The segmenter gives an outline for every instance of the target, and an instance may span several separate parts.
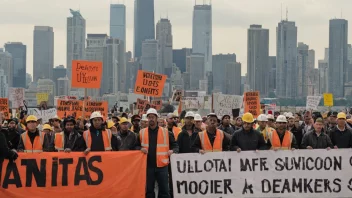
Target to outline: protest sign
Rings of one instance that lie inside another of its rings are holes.
[[[330,107],[334,106],[333,103],[333,94],[331,93],[325,93],[323,94],[324,102],[324,106]]]
[[[204,97],[184,97],[183,96],[182,101],[184,105],[184,109],[202,109],[204,106]]]
[[[78,117],[82,115],[83,111],[83,101],[79,100],[58,100],[57,109],[57,115],[61,118],[65,117],[70,116]],[[92,112],[96,111],[100,111],[103,116],[104,117],[108,117],[108,102],[106,101],[87,101],[85,108],[85,116],[89,118]]]
[[[213,96],[213,104],[214,114],[215,112],[217,116],[230,115],[232,115],[232,109],[237,109],[241,108],[243,102],[243,98],[242,96],[234,95],[227,95],[219,93],[214,93]]]
[[[100,88],[101,84],[102,69],[102,62],[90,61],[77,60],[73,60],[72,63],[72,79],[71,83],[72,87],[79,88]]]
[[[18,108],[24,106],[24,102],[23,104],[25,92],[24,88],[16,88],[10,87],[9,90],[9,99],[12,103],[12,108]]]
[[[172,101],[174,101],[179,102],[182,96],[182,90],[174,90],[173,93],[172,97]]]
[[[258,91],[254,92],[245,92],[244,95],[244,111],[245,113],[250,112],[252,115],[253,113],[254,118],[257,118],[260,114],[260,96]]]
[[[151,101],[151,108],[153,108],[157,110],[160,110],[162,106],[162,100],[155,100]]]
[[[319,198],[323,197],[330,198],[345,197],[343,198],[351,197],[352,191],[352,178],[351,174],[345,174],[352,172],[352,155],[349,149],[344,149],[334,150],[328,151],[324,149],[320,150],[273,151],[244,151],[240,153],[234,152],[219,152],[207,153],[203,155],[195,153],[191,154],[180,154],[171,156],[171,163],[173,182],[174,198],[206,198],[217,197],[228,198],[232,197],[241,198],[262,198],[266,197],[275,198],[291,198],[295,197],[306,198]]]
[[[53,198],[72,197],[138,197],[142,198],[145,197],[146,170],[146,160],[147,156],[139,151],[125,151],[123,152],[92,152],[86,156],[82,152],[60,153],[53,153],[49,152],[38,154],[29,154],[19,153],[19,158],[14,162],[5,161],[0,163],[0,197],[49,197]]]
[[[37,105],[38,105],[42,102],[47,102],[49,97],[49,94],[47,93],[37,93],[36,95],[37,101]]]
[[[136,80],[134,92],[135,94],[139,94],[147,96],[150,96],[161,97],[163,92],[165,82],[167,77],[166,75],[158,74],[146,71],[140,70],[138,70],[138,72]]]
[[[9,106],[8,102],[8,98],[0,98],[0,113],[1,111],[4,115],[5,119],[9,119],[10,117]]]
[[[42,119],[42,123],[44,123],[49,122],[49,118],[50,119],[57,115],[57,111],[56,108],[52,108],[45,110],[41,110],[37,108],[29,108],[28,111],[28,115],[33,115],[37,117],[38,119]]]
[[[307,96],[306,109],[307,110],[317,110],[317,108],[320,102],[321,98],[321,96]]]

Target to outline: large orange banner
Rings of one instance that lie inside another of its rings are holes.
[[[139,94],[147,96],[150,96],[161,97],[163,92],[164,86],[167,76],[165,75],[150,72],[141,70],[138,70],[135,86],[134,92],[135,94]]]
[[[145,197],[146,167],[146,155],[138,151],[122,151],[120,152],[92,152],[86,156],[81,152],[77,153],[73,152],[68,154],[62,153],[19,154],[19,158],[13,163],[6,160],[0,163],[0,197],[4,198],[7,197],[48,197],[52,198],[91,197],[102,197],[140,198]]]
[[[83,111],[83,101],[79,100],[57,100],[57,115],[61,118],[69,116],[73,116],[78,117],[82,115]],[[108,116],[108,102],[106,101],[87,101],[86,107],[85,110],[85,116],[89,117],[93,111],[100,111],[103,116],[106,117]]]
[[[73,60],[72,63],[72,81],[71,83],[72,87],[79,88],[100,88],[101,84],[102,72],[102,62],[90,61],[77,60]]]

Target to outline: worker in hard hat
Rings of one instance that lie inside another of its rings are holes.
[[[252,114],[248,112],[248,113],[243,114],[242,119],[243,123],[243,127],[240,130],[236,131],[232,137],[231,146],[231,150],[239,152],[244,151],[252,151],[263,150],[267,149],[266,143],[262,134],[258,131],[254,129],[253,128],[254,118]]]
[[[275,130],[270,133],[269,133],[267,142],[268,148],[269,148],[276,151],[279,150],[291,150],[298,149],[298,146],[294,134],[287,130],[287,120],[285,116],[283,115],[279,115],[276,120],[276,126],[277,126],[276,130]],[[289,115],[287,116],[293,117],[293,115]]]
[[[147,114],[143,114],[142,117],[140,124],[140,128],[143,129],[148,127],[148,121]]]
[[[169,113],[167,116],[167,129],[172,132],[173,132],[175,138],[177,141],[178,136],[181,131],[181,128],[178,127],[177,124],[175,115],[173,113]],[[193,112],[186,112],[193,115],[190,116],[194,117]]]
[[[164,118],[158,118],[158,126],[165,128],[166,126],[166,122]]]
[[[33,153],[43,152],[44,134],[45,133],[43,133],[37,129],[37,117],[33,115],[31,115],[26,118],[26,125],[27,131],[21,135],[20,141],[18,147],[18,151],[20,152]]]
[[[42,129],[42,133],[43,131],[46,135],[47,134],[53,131],[51,126],[48,124],[44,124]]]
[[[203,120],[201,116],[199,115],[201,114],[195,114],[194,117],[194,131],[198,133],[199,132],[203,131],[206,129],[206,125],[207,124],[203,123]]]
[[[233,127],[230,125],[231,117],[230,115],[226,114],[224,115],[223,115],[221,119],[222,123],[221,124],[218,128],[228,134],[232,136],[233,135],[235,131]]]
[[[53,130],[55,133],[59,133],[62,132],[61,123],[62,121],[60,117],[56,115],[57,116],[55,116],[49,120],[51,124],[52,128],[53,126]]]
[[[83,153],[87,154],[91,151],[108,151],[117,150],[117,140],[115,136],[113,136],[110,130],[106,130],[103,126],[103,117],[100,112],[96,111],[91,114],[90,119],[91,125],[89,129],[83,133],[83,137],[85,141],[87,149]]]
[[[268,126],[275,129],[276,128],[275,123],[275,119],[273,115],[272,114],[268,114],[267,117],[268,120],[267,123]]]
[[[112,116],[112,119],[113,123],[118,124],[120,119],[116,116]]]
[[[118,123],[114,123],[112,120],[108,120],[106,123],[106,128],[110,130],[111,130],[111,131],[113,135],[117,135],[118,131],[118,127],[115,127],[119,125]]]
[[[130,122],[124,117],[122,117],[119,122],[120,131],[118,132],[117,137],[117,138],[120,142],[118,146],[118,150],[120,151],[135,150],[137,149],[136,144],[137,146],[137,134],[129,130],[129,124]]]
[[[268,122],[267,115],[263,114],[260,114],[257,119],[258,123],[258,127],[257,129],[263,136],[266,143],[268,139],[270,133],[274,131],[275,129],[268,126],[267,123]]]
[[[184,117],[185,124],[183,127],[181,132],[178,137],[177,142],[179,146],[179,153],[193,153],[192,146],[197,137],[198,133],[198,132],[202,131],[201,128],[202,119],[199,114],[195,114],[192,112],[187,112],[185,118]],[[196,118],[199,120],[200,119],[198,122],[198,127],[200,127],[200,128],[196,130],[196,127],[194,123],[194,118],[195,120],[196,115],[200,116]]]
[[[169,156],[174,153],[178,153],[178,146],[175,140],[173,133],[164,128],[158,126],[157,123],[158,113],[154,108],[150,108],[146,113],[148,120],[149,126],[141,130],[137,139],[137,146],[141,148],[141,151],[147,155],[147,166],[146,197],[148,198],[155,197],[154,186],[155,188],[155,180],[158,184],[158,197],[170,197],[169,190],[168,176],[168,172]]]
[[[141,117],[138,115],[133,115],[132,118],[131,116],[132,126],[130,130],[136,133],[137,134],[138,134],[141,128],[140,129],[140,125]]]

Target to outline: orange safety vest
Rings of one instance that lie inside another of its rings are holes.
[[[270,135],[270,133],[272,133],[276,130],[268,126],[262,131],[260,131],[260,127],[258,126],[257,130],[263,135],[265,141],[267,142],[268,139]]]
[[[158,130],[157,143],[156,155],[157,167],[159,167],[159,168],[167,166],[169,163],[169,158],[168,154],[169,148],[169,134],[167,129],[161,127],[160,126]],[[140,131],[140,136],[141,146],[146,149],[148,150],[149,146],[149,133],[148,128],[145,128]]]
[[[21,135],[22,140],[24,145],[24,152],[28,153],[32,153],[43,152],[43,147],[44,133],[40,132],[39,131],[39,136],[36,136],[32,144],[29,136],[28,131],[22,134]]]
[[[221,152],[222,150],[222,145],[224,136],[224,132],[221,130],[217,129],[216,132],[215,140],[214,141],[213,146],[212,146],[208,136],[206,130],[199,132],[199,135],[201,143],[202,149],[206,152]]]
[[[181,132],[182,131],[181,128],[177,127],[174,126],[172,130],[173,133],[175,137],[175,140],[177,140],[178,136]]]
[[[104,144],[105,151],[110,151],[112,150],[111,141],[112,134],[110,130],[106,130],[102,131],[102,136]],[[91,136],[90,130],[86,130],[88,131],[84,131],[83,136],[84,139],[86,143],[87,148],[91,148],[92,141],[90,140],[92,139]]]
[[[55,133],[54,140],[55,145],[55,149],[60,152],[60,151],[64,151],[65,139],[65,137],[64,132],[59,132],[61,133]]]
[[[287,150],[291,149],[291,144],[293,139],[293,135],[290,131],[286,131],[282,143],[281,142],[278,134],[276,130],[273,131],[273,132],[269,134],[269,138],[272,146],[271,149],[277,148],[283,150]]]

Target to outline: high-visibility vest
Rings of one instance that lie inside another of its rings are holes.
[[[65,137],[64,132],[59,132],[61,133],[55,133],[54,140],[55,145],[55,149],[60,152],[60,151],[64,151],[65,139]]]
[[[169,148],[169,134],[167,129],[160,127],[158,127],[157,144],[156,155],[156,159],[157,167],[164,167],[168,165],[169,163],[169,158],[168,154]],[[149,133],[148,128],[145,128],[140,131],[140,139],[142,148],[144,148],[148,150],[149,146]]]
[[[104,144],[104,147],[105,151],[110,151],[112,150],[111,141],[112,134],[110,130],[105,130],[103,131],[102,132],[102,136]],[[91,148],[92,141],[90,130],[86,130],[88,131],[84,131],[83,136],[84,139],[86,143],[87,148]]]
[[[291,144],[293,139],[293,135],[290,131],[286,131],[282,143],[281,142],[278,134],[276,130],[273,131],[273,132],[269,134],[269,138],[272,146],[271,149],[277,148],[281,150],[287,150],[291,149]]]
[[[21,135],[22,140],[24,145],[24,152],[28,153],[32,153],[43,152],[43,147],[44,133],[40,132],[39,131],[39,136],[35,136],[33,143],[32,145],[30,138],[28,134],[28,131],[27,131],[22,134]]]
[[[173,135],[174,133],[175,140],[177,140],[178,136],[181,132],[182,131],[181,128],[177,127],[174,126],[172,129]]]
[[[222,150],[222,145],[224,136],[224,132],[221,130],[217,129],[216,132],[215,140],[214,141],[213,146],[212,146],[210,141],[206,130],[199,132],[199,135],[201,143],[202,149],[206,152],[221,152]]]
[[[261,132],[261,133],[263,136],[265,141],[267,142],[268,139],[270,135],[270,133],[274,133],[272,132],[276,130],[272,128],[267,126],[264,130],[260,131],[260,129],[259,125],[257,130]]]

